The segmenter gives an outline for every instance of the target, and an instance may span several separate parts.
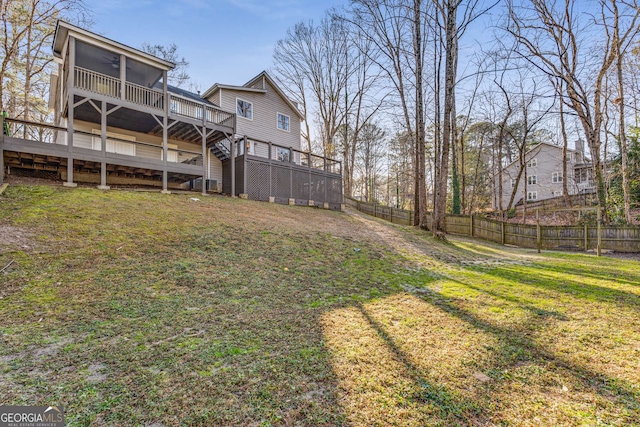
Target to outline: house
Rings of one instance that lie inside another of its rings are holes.
[[[75,186],[77,182],[94,183],[106,191],[112,184],[153,185],[164,191],[192,188],[290,204],[312,204],[339,210],[343,201],[340,162],[302,152],[300,145],[300,122],[305,117],[265,71],[241,86],[215,84],[201,96],[168,84],[168,74],[175,64],[60,20],[57,24],[52,46],[57,70],[51,77],[50,103],[55,119],[55,125],[28,122],[7,118],[8,132],[0,141],[0,182],[6,171],[15,168],[42,170],[57,174],[63,178],[66,186]]]
[[[543,142],[537,144],[525,153],[525,168],[521,167],[519,158],[503,168],[502,179],[502,190],[500,194],[499,179],[498,173],[494,178],[492,203],[494,210],[507,209],[525,201],[530,202],[564,196],[563,191],[563,180],[567,179],[567,188],[570,195],[593,192],[595,187],[593,182],[591,164],[584,154],[582,142],[578,141],[575,149],[567,149],[567,176],[563,178],[563,147]],[[509,207],[509,202],[514,191],[513,204]]]

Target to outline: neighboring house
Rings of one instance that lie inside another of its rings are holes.
[[[502,209],[508,209],[511,197],[514,192],[513,205],[526,201],[530,202],[564,196],[563,191],[563,180],[566,179],[569,195],[595,191],[590,161],[585,158],[582,143],[578,141],[577,150],[567,149],[567,176],[563,178],[563,148],[549,143],[539,143],[525,153],[525,165],[526,171],[522,169],[519,160],[514,161],[503,169],[502,182],[502,193],[499,192],[499,175],[495,174],[492,203],[495,210],[500,210],[500,199],[502,199]]]
[[[115,184],[156,185],[166,191],[204,186],[203,191],[221,191],[231,195],[247,194],[249,198],[287,203],[307,204],[311,201],[324,207],[339,209],[342,202],[340,162],[300,152],[300,122],[305,118],[265,71],[243,86],[215,85],[202,96],[169,85],[167,78],[175,64],[65,22],[58,21],[52,47],[58,70],[51,78],[50,105],[55,114],[55,126],[26,122],[8,118],[9,135],[3,135],[0,144],[0,183],[6,170],[11,168],[36,169],[58,174],[66,180],[65,185],[74,187],[77,182],[96,183],[101,190]]]

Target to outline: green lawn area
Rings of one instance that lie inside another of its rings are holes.
[[[640,426],[640,262],[556,252],[539,253],[453,237],[450,244],[441,244],[422,231],[388,224],[353,212],[343,213],[225,198],[152,193],[12,185],[0,197],[0,269],[14,260],[0,277],[0,404],[64,406],[71,426],[233,426]]]

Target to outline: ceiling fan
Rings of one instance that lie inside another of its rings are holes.
[[[120,67],[120,56],[115,55],[111,58],[107,57],[108,56],[103,56],[104,60],[105,59],[104,63],[109,64],[110,64],[112,68],[117,69],[121,68]],[[131,70],[131,66],[127,66],[126,68],[127,70]]]

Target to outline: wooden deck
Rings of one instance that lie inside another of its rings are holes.
[[[165,170],[169,181],[174,183],[183,182],[202,176],[203,167],[202,154],[196,151],[171,149],[177,156],[188,159],[181,162],[163,161],[161,157],[162,146],[136,141],[121,141],[126,143],[157,149],[156,157],[131,156],[98,149],[90,149],[66,145],[67,137],[67,129],[50,125],[10,119],[6,119],[12,132],[7,135],[3,134],[0,140],[0,150],[2,167],[16,168],[59,172],[62,177],[68,170],[69,159],[73,160],[73,171],[82,174],[102,174],[102,163],[106,164],[106,176],[137,179],[161,182]],[[96,136],[84,132],[76,131],[73,135]]]

